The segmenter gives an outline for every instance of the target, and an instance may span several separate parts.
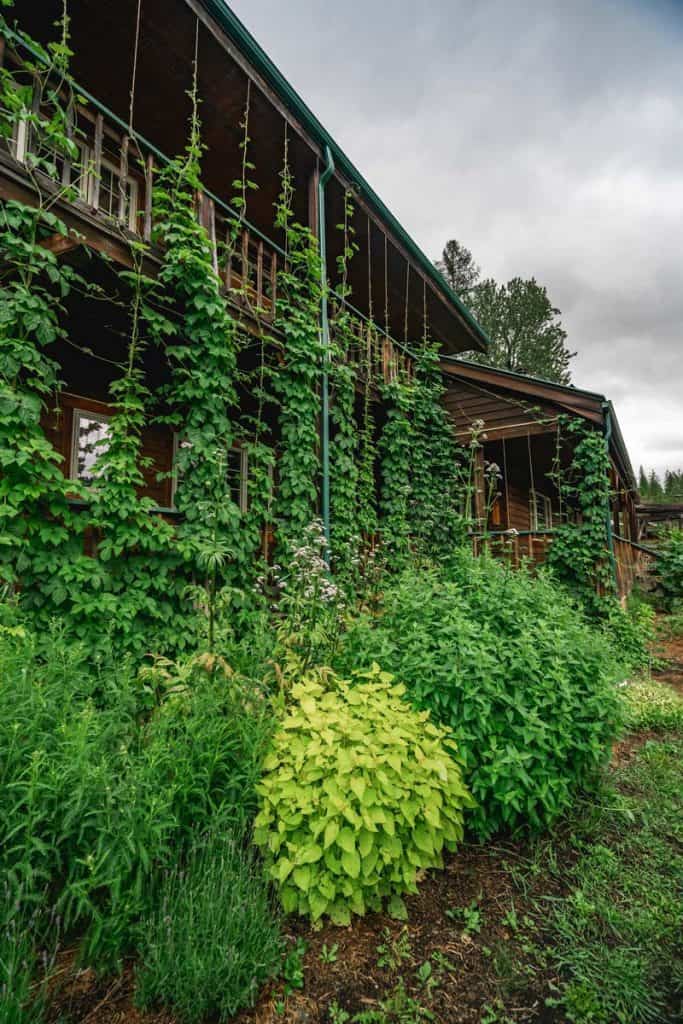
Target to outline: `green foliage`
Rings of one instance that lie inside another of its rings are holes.
[[[452,422],[442,402],[445,389],[439,367],[438,348],[425,339],[415,366],[415,379],[412,405],[411,482],[410,520],[412,533],[419,551],[435,557],[464,539],[465,525],[460,506],[465,478],[459,457],[460,451],[455,438]]]
[[[504,284],[499,284],[492,278],[476,282],[467,293],[466,301],[491,341],[486,353],[469,353],[469,359],[518,373],[528,374],[562,384],[568,384],[571,379],[570,362],[574,355],[567,347],[567,333],[562,326],[560,310],[553,306],[545,287],[537,282],[535,278],[525,279],[516,277]]]
[[[615,599],[609,602],[603,622],[603,628],[606,642],[612,646],[615,658],[623,663],[627,671],[649,668],[652,660],[650,647],[655,638],[655,612],[649,605],[641,601],[632,601],[625,610]]]
[[[279,968],[282,944],[277,919],[261,869],[251,852],[235,840],[231,831],[225,833],[217,822],[207,835],[200,836],[183,864],[174,868],[161,882],[154,911],[142,921],[140,932],[140,965],[137,972],[136,1000],[143,1009],[159,1004],[172,1008],[181,1020],[194,1024],[210,1016],[225,1022],[242,1007],[253,1005],[261,985]]]
[[[652,1021],[678,1019],[680,1007],[681,965],[681,934],[683,930],[683,904],[679,896],[683,864],[681,849],[681,760],[683,745],[679,743],[649,743],[615,774],[616,791],[606,790],[592,808],[581,808],[581,815],[572,820],[572,849],[548,863],[554,876],[570,893],[563,899],[543,904],[543,925],[552,935],[551,963],[562,979],[561,1002],[568,1020],[580,1024],[648,1024]]]
[[[480,278],[480,267],[475,263],[471,251],[456,239],[450,239],[444,246],[440,260],[435,261],[437,268],[450,286],[466,303],[469,299],[469,295],[476,286]]]
[[[346,305],[346,300],[351,291],[348,282],[348,265],[357,248],[353,240],[353,206],[351,195],[347,191],[344,206],[344,222],[339,226],[343,234],[343,249],[338,261],[341,303],[331,325],[331,360],[329,365],[331,422],[330,470],[331,547],[335,572],[350,582],[355,577],[361,538],[358,521],[359,435],[355,414],[356,389],[358,378],[357,367],[351,359],[352,349],[357,343],[357,327]]]
[[[309,229],[292,219],[293,182],[286,154],[281,176],[282,186],[276,210],[276,225],[285,235],[288,258],[285,267],[279,271],[275,324],[283,336],[282,363],[273,383],[279,402],[279,481],[276,498],[277,537],[280,561],[287,564],[292,551],[316,513],[317,485],[320,469],[318,447],[319,386],[323,354],[318,321],[321,295],[321,267],[317,242]]]
[[[380,530],[387,559],[390,565],[397,567],[404,563],[409,551],[412,448],[412,427],[411,422],[413,391],[408,382],[398,377],[392,381],[381,385],[380,391],[386,407],[386,417],[379,443],[381,474],[380,513]]]
[[[660,555],[657,560],[656,568],[658,583],[662,593],[664,606],[667,611],[674,611],[677,602],[683,601],[683,530],[673,529],[666,534],[660,548]]]
[[[0,866],[11,892],[28,910],[43,902],[46,888],[66,930],[77,929],[84,934],[82,952],[93,963],[110,963],[131,945],[135,924],[153,896],[160,870],[171,868],[194,837],[220,808],[223,819],[240,830],[253,814],[261,761],[271,733],[271,716],[254,683],[244,686],[213,658],[197,658],[185,664],[157,663],[138,677],[129,661],[101,658],[93,662],[87,647],[55,634],[42,639],[17,626],[0,630],[0,752]]]
[[[679,503],[683,500],[683,470],[666,469],[662,479],[654,468],[648,475],[641,464],[639,471],[639,481],[638,488],[641,500],[646,503],[658,504]]]
[[[565,592],[542,574],[536,578],[507,568],[486,557],[475,558],[467,551],[460,551],[446,569],[409,570],[386,586],[381,614],[375,619],[367,615],[350,625],[338,663],[341,670],[376,659],[407,685],[409,698],[452,732],[464,763],[467,782],[477,803],[469,815],[470,825],[479,837],[526,825],[538,830],[552,822],[571,802],[578,790],[592,785],[606,759],[618,725],[620,705],[614,683],[619,667],[599,630],[592,628],[567,600]]]
[[[609,455],[604,436],[590,427],[585,421],[576,417],[566,417],[562,423],[566,435],[573,443],[572,461],[568,473],[558,483],[565,495],[575,500],[581,516],[581,522],[565,524],[555,529],[546,563],[559,579],[580,596],[588,608],[597,612],[603,611],[603,596],[615,593],[614,569],[607,543],[606,519],[610,510]]]
[[[309,675],[292,688],[293,705],[282,722],[264,766],[264,776],[260,785],[261,809],[255,823],[255,840],[264,850],[270,876],[277,882],[285,911],[307,914],[315,921],[327,914],[337,924],[348,924],[351,914],[379,908],[386,898],[390,912],[403,913],[402,892],[415,892],[417,871],[440,865],[443,846],[451,850],[462,836],[462,810],[472,802],[463,783],[453,744],[425,713],[417,714],[401,699],[405,689],[374,665],[370,672],[359,674],[352,683],[324,671]]]
[[[683,731],[683,699],[676,691],[665,684],[652,680],[635,680],[623,688],[623,698],[625,705],[625,719],[627,728],[633,731],[650,730],[661,732],[674,731]]]

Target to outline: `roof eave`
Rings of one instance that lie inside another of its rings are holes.
[[[485,353],[490,343],[489,338],[457,294],[450,287],[432,262],[405,230],[300,96],[293,88],[241,21],[223,0],[199,0],[203,7],[232,39],[256,70],[267,82],[319,146],[322,154],[326,146],[330,148],[336,165],[345,177],[360,188],[365,198],[447,301],[454,307],[473,341],[472,347]]]

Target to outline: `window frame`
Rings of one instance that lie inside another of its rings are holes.
[[[239,476],[239,496],[238,507],[241,514],[247,514],[249,507],[248,474],[249,470],[249,456],[246,444],[242,443],[235,443],[232,447],[232,451],[239,451],[240,455]],[[173,442],[171,488],[171,509],[177,511],[175,500],[178,487],[180,482],[177,469],[177,455],[181,442],[181,436],[178,431],[173,431]]]
[[[81,483],[85,486],[92,486],[92,482],[88,483],[81,478],[78,471],[78,455],[79,425],[82,417],[105,424],[110,424],[113,417],[109,414],[101,413],[88,410],[77,406],[73,406],[72,413],[69,466],[69,479],[77,483]]]
[[[553,528],[553,516],[552,499],[538,490],[530,489],[531,530],[538,533],[542,530],[549,530]],[[539,503],[542,507],[543,511],[543,525],[539,526]]]

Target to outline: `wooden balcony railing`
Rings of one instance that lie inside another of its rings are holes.
[[[552,529],[531,531],[497,531],[477,533],[471,536],[473,553],[477,555],[486,550],[492,554],[509,562],[513,566],[518,568],[524,559],[533,564],[542,564],[546,559],[548,551],[552,543],[553,533]]]
[[[104,226],[152,243],[154,230],[153,191],[163,155],[139,138],[124,131],[116,118],[104,109],[73,103],[65,94],[63,107],[67,112],[67,136],[73,145],[70,152],[55,145],[28,118],[15,124],[12,138],[0,141],[1,156],[38,180],[43,188],[57,192],[75,210],[98,220]],[[197,217],[206,230],[212,245],[214,269],[219,274],[227,296],[231,301],[266,319],[273,319],[277,290],[277,277],[281,255],[277,246],[236,216],[228,205],[202,191],[196,198]],[[39,78],[34,78],[32,86],[30,114],[48,123],[53,115],[52,99],[44,97]],[[22,85],[31,84],[19,63],[6,55]]]
[[[0,165],[4,160],[40,179],[43,188],[55,190],[77,212],[125,235],[138,236],[151,244],[154,236],[153,191],[159,170],[169,159],[149,141],[127,130],[125,123],[85,90],[74,89],[85,98],[86,104],[77,103],[65,92],[59,105],[67,111],[67,133],[77,153],[60,152],[28,119],[17,124],[11,139],[0,139]],[[204,190],[197,195],[196,213],[212,244],[214,269],[221,279],[227,299],[259,318],[273,321],[276,307],[278,274],[286,259],[282,249],[232,211],[226,202]],[[411,380],[414,370],[412,358],[379,328],[354,309],[355,339],[347,357],[357,368],[359,377],[389,383],[401,376]],[[32,78],[15,52],[4,44],[0,35],[0,57],[21,85],[31,87],[31,114],[49,123],[54,111],[50,89],[43,89],[39,76]],[[23,47],[36,58],[29,45],[15,36],[11,44]]]
[[[352,316],[353,339],[347,351],[347,361],[355,367],[359,380],[382,381],[390,383],[400,377],[411,381],[415,372],[412,358],[388,337],[380,332],[374,325],[357,317]],[[334,333],[334,319],[332,329]]]

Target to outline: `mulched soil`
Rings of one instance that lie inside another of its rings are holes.
[[[524,861],[525,847],[507,844],[499,846],[466,845],[448,860],[444,871],[427,874],[421,882],[419,894],[407,899],[409,921],[405,924],[381,914],[371,914],[347,928],[328,926],[314,932],[305,922],[293,921],[289,939],[303,938],[308,947],[304,959],[304,989],[288,995],[282,1012],[283,982],[265,988],[256,1007],[237,1016],[235,1024],[327,1024],[330,1004],[337,1003],[351,1014],[374,1008],[394,988],[399,976],[378,965],[378,945],[399,941],[404,930],[407,934],[410,953],[399,969],[408,993],[445,1024],[474,1024],[481,1021],[483,1008],[494,1004],[501,990],[491,960],[512,940],[512,933],[502,920],[513,905],[521,922],[526,906],[511,878],[510,867]],[[134,1007],[134,967],[128,963],[118,979],[101,979],[91,970],[77,970],[73,963],[74,952],[62,954],[49,1020],[57,1022],[61,1014],[75,1024],[177,1024],[169,1012],[143,1013]],[[506,1010],[516,1021],[543,1024],[561,1020],[545,1008],[541,988],[547,993],[546,979],[536,977],[533,991],[524,977],[506,979]],[[468,907],[475,900],[481,916],[481,931],[470,936],[463,929],[463,922],[447,916],[446,910]],[[441,968],[432,963],[436,984],[429,992],[419,981],[415,971],[437,951],[444,955],[450,966]],[[319,958],[324,945],[329,948],[338,945],[336,962],[324,964]]]
[[[531,960],[521,933],[513,935],[503,919],[513,905],[519,921],[531,907],[532,892],[525,896],[512,877],[512,867],[528,865],[528,846],[507,844],[465,845],[448,860],[444,871],[428,874],[421,882],[419,894],[406,900],[410,917],[406,925],[379,914],[371,914],[346,929],[327,926],[315,932],[302,921],[291,920],[289,939],[303,938],[308,947],[304,959],[304,987],[283,1000],[283,982],[265,988],[255,1008],[240,1014],[234,1024],[330,1024],[330,1007],[335,1002],[352,1015],[378,1007],[402,977],[407,992],[444,1024],[480,1024],[487,1019],[487,1009],[503,997],[507,1019],[526,1024],[560,1024],[566,1018],[544,1004],[557,979]],[[119,978],[101,978],[91,971],[76,968],[73,951],[65,951],[58,963],[49,1020],[55,1024],[61,1018],[77,1024],[178,1024],[171,1012],[142,1013],[134,1007],[134,965],[128,962]],[[683,637],[664,643],[665,666],[655,677],[683,692]],[[405,930],[411,955],[394,974],[378,964],[378,947],[390,940],[397,942]],[[647,732],[625,738],[614,746],[613,766],[626,764],[655,733]],[[463,920],[447,916],[447,911],[465,908],[475,901],[481,914],[481,931],[470,935],[463,930]],[[437,983],[429,990],[417,979],[417,969],[437,951],[444,955],[450,966],[432,970]],[[323,963],[320,958],[323,947],[339,946],[335,963]],[[545,878],[541,879],[545,895],[560,895],[560,890]],[[543,937],[530,926],[526,934],[537,945],[543,945]]]

